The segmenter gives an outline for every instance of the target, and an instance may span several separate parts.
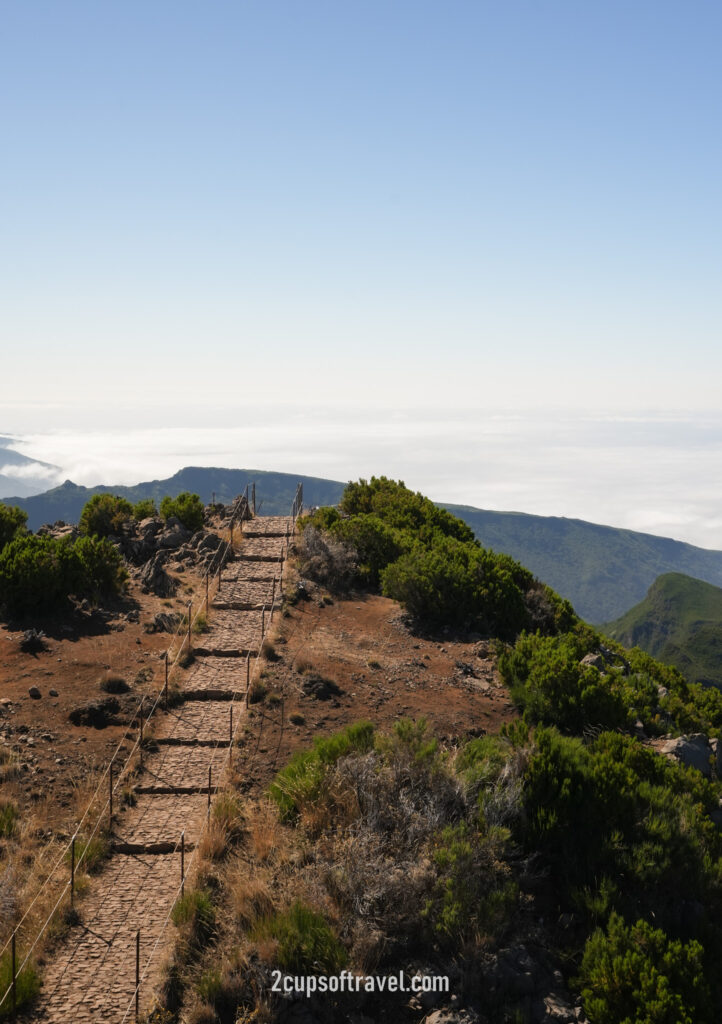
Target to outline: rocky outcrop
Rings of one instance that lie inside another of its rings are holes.
[[[720,752],[718,743],[714,740],[710,741],[705,734],[691,734],[687,736],[673,737],[666,737],[653,741],[653,745],[661,754],[686,766],[695,768],[707,777],[711,777],[714,771],[718,773],[722,767],[719,758]]]
[[[167,552],[157,552],[153,558],[145,564],[138,578],[144,592],[150,592],[165,598],[174,596],[177,592],[178,584],[176,580],[167,573],[163,567],[168,557]]]

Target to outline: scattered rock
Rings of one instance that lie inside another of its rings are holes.
[[[334,696],[340,695],[342,691],[335,682],[316,673],[312,672],[304,675],[301,686],[304,694],[322,700],[327,700]]]
[[[100,729],[112,724],[122,724],[118,716],[121,709],[118,700],[114,697],[109,697],[103,700],[88,702],[71,710],[68,717],[72,724],[90,726]]]
[[[152,621],[146,624],[144,628],[146,633],[156,633],[160,632],[175,633],[183,617],[178,613],[171,612],[169,613],[157,613]]]
[[[49,696],[53,697],[57,697],[59,695],[58,692],[55,688],[51,688],[49,691]]]
[[[41,692],[37,686],[31,686],[28,691],[28,693],[31,698],[36,700],[41,699],[42,695]]]
[[[27,653],[36,653],[47,650],[46,636],[44,632],[35,628],[31,628],[24,631],[20,643],[21,650]]]

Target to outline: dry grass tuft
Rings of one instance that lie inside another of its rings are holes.
[[[278,819],[278,814],[276,806],[267,801],[262,801],[254,806],[249,822],[249,835],[252,853],[255,859],[262,863],[268,861],[284,844],[284,837],[283,828]]]
[[[235,919],[244,929],[248,929],[259,919],[272,914],[275,908],[268,880],[246,863],[238,861],[228,875],[227,882],[231,906]]]

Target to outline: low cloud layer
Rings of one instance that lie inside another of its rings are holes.
[[[570,517],[668,536],[707,547],[722,548],[722,483],[717,472],[722,452],[722,417],[535,415],[434,412],[341,413],[294,410],[271,414],[266,410],[241,425],[92,432],[71,431],[27,435],[15,447],[24,454],[62,467],[52,482],[69,479],[82,484],[126,484],[169,476],[186,464],[273,470],[346,480],[381,473],[401,480],[435,499],[486,508]]]

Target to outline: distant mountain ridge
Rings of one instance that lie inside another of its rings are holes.
[[[257,493],[257,507],[261,515],[288,514],[298,482],[303,482],[305,504],[336,504],[346,484],[308,476],[254,470],[205,467],[185,467],[169,478],[143,482],[130,486],[121,485],[113,486],[100,485],[89,488],[68,481],[42,494],[26,497],[9,497],[1,499],[4,503],[19,506],[28,513],[28,528],[36,531],[41,525],[61,520],[77,524],[84,504],[96,493],[110,493],[121,496],[134,503],[146,498],[153,498],[158,504],[165,495],[175,496],[183,491],[199,494],[203,502],[210,502],[215,494],[215,501],[227,503],[240,494],[255,481]]]
[[[442,505],[467,522],[483,545],[510,554],[570,601],[580,615],[592,624],[613,621],[643,599],[648,589],[660,575],[675,571],[722,587],[722,551],[707,550],[667,538],[577,520],[512,512],[487,511],[464,505],[448,504]],[[133,502],[149,496],[158,501],[166,494],[174,496],[185,489],[199,494],[206,503],[215,491],[217,501],[227,502],[244,490],[247,483],[256,480],[260,514],[286,514],[299,481],[303,482],[305,505],[337,504],[345,486],[344,482],[294,474],[245,469],[186,467],[168,479],[150,481],[131,486],[100,486],[86,489],[69,481],[42,494],[0,499],[9,504],[16,504],[28,511],[28,526],[34,530],[45,523],[60,520],[77,523],[84,503],[95,493],[108,492],[121,495]]]
[[[623,616],[605,627],[606,633],[626,646],[638,646],[660,660],[679,668],[689,681],[709,683],[722,687],[722,589],[707,582],[677,573],[669,573],[659,577],[651,586],[644,600],[631,609]]]

